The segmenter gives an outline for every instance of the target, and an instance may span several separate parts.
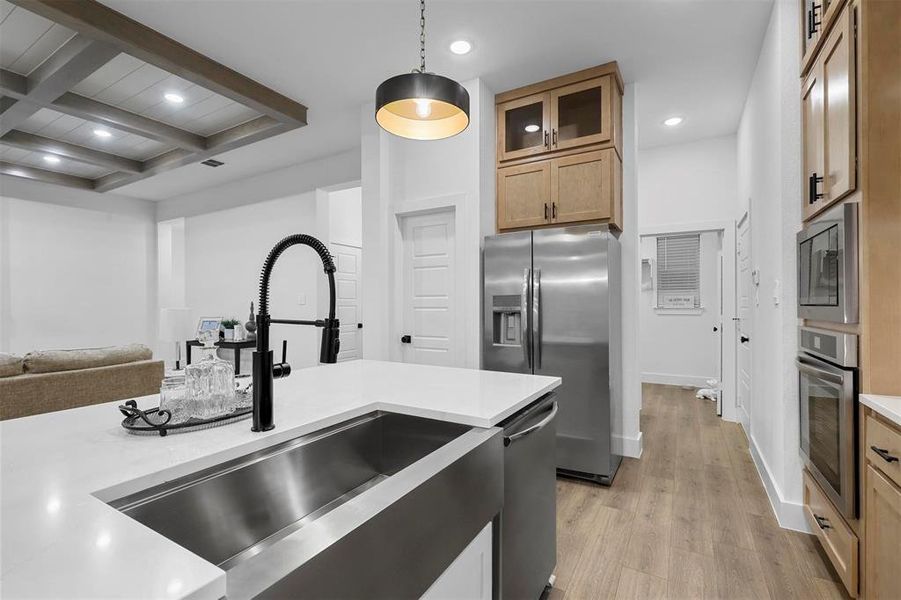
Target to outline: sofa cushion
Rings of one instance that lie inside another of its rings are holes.
[[[19,375],[24,372],[24,361],[22,357],[11,354],[4,353],[0,353],[0,377],[7,377]]]
[[[152,356],[151,350],[142,344],[132,344],[128,345],[100,348],[36,351],[28,353],[24,359],[24,368],[27,373],[47,373],[92,368],[136,362],[142,360],[149,360]]]

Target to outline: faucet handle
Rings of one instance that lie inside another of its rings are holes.
[[[286,362],[287,344],[287,340],[285,339],[282,344],[282,353],[281,362],[284,363]]]

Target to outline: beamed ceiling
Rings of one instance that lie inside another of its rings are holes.
[[[0,0],[0,171],[4,175],[105,192],[187,164],[201,162],[211,157],[306,125],[306,107],[93,0]],[[180,96],[182,102],[167,101],[166,94]]]

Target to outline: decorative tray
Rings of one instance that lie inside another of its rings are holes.
[[[157,407],[146,410],[137,409],[137,403],[133,400],[128,400],[125,404],[118,407],[125,418],[121,423],[123,427],[131,433],[138,434],[150,434],[157,433],[161,436],[165,436],[170,432],[179,433],[223,425],[244,419],[252,414],[252,405],[237,408],[232,412],[204,419],[192,417],[182,423],[169,423],[172,414],[167,410]]]

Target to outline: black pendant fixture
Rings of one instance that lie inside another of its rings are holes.
[[[461,84],[449,78],[425,71],[425,0],[421,0],[420,68],[409,73],[395,76],[384,81],[376,90],[375,115],[377,123],[387,132],[406,138],[420,140],[434,140],[450,137],[464,131],[469,123],[469,94]]]

